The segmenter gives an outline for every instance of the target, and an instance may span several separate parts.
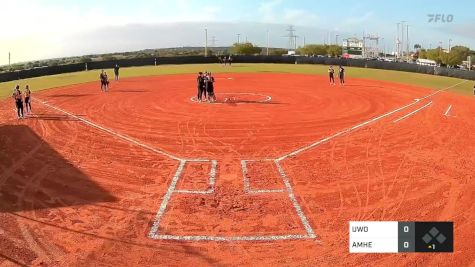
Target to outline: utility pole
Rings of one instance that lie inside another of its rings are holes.
[[[9,51],[8,56],[9,71],[11,68],[11,54]]]
[[[400,46],[399,31],[399,27],[400,23],[397,23],[397,28],[396,43],[396,58],[399,58],[400,56]]]
[[[407,23],[406,28],[406,50],[407,60],[409,60],[409,55],[410,57],[409,52],[410,43],[409,40],[409,26]]]
[[[269,56],[269,30],[267,30],[267,42],[266,55]]]
[[[305,48],[306,44],[306,38],[307,37],[303,36],[303,45]]]
[[[240,35],[242,34],[238,33],[237,36],[237,44],[240,44]]]
[[[205,57],[207,57],[208,53],[208,33],[206,28],[205,30]]]
[[[404,58],[404,43],[405,45],[404,38],[404,23],[405,25],[406,21],[401,21],[401,50],[402,58]]]
[[[451,48],[451,43],[452,39],[447,40],[449,41],[448,44],[448,51],[450,54]]]
[[[339,35],[337,33],[335,36],[335,45],[338,45],[338,39]]]

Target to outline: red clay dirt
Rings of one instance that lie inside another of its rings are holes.
[[[113,83],[109,93],[101,93],[98,83],[81,84],[35,93],[34,116],[24,120],[15,119],[12,100],[3,100],[0,110],[0,264],[82,266],[160,265],[177,266],[226,265],[280,265],[307,266],[404,265],[474,266],[473,249],[475,245],[475,158],[475,99],[444,91],[359,129],[338,136],[304,151],[299,150],[326,137],[408,104],[433,92],[432,90],[385,82],[353,79],[344,87],[328,85],[326,77],[295,74],[231,74],[216,74],[216,90],[220,101],[234,96],[236,101],[217,104],[197,103],[190,100],[195,94],[195,75],[174,75],[126,79]],[[352,220],[416,221],[455,221],[455,252],[448,254],[348,254],[348,223]],[[210,184],[211,162],[186,162],[174,190],[198,191],[202,193],[173,193],[161,219],[158,231],[165,235],[234,237],[242,236],[306,235],[306,230],[289,197],[276,165],[263,159],[277,159],[294,151],[300,151],[280,161],[302,211],[317,237],[308,239],[268,241],[184,241],[153,239],[149,237],[156,215],[174,180],[180,161],[172,158],[217,160],[216,183]],[[251,190],[274,190],[283,192],[255,193],[245,192],[242,160],[258,160],[247,162],[249,186]],[[398,122],[393,122],[430,102],[431,105]],[[108,133],[80,120],[84,119],[113,131]],[[76,116],[71,116],[40,103],[41,100]],[[443,115],[452,104],[448,117]]]

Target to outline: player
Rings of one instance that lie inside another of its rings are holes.
[[[109,81],[108,76],[106,72],[104,72],[104,78],[105,88],[105,92],[108,92],[109,86]]]
[[[16,106],[18,119],[20,119],[24,118],[23,109],[23,98],[22,94],[20,90],[20,86],[18,85],[17,85],[12,96],[15,102]]]
[[[202,72],[199,72],[197,78],[197,96],[198,102],[202,103],[202,96],[205,85],[205,80]]]
[[[328,70],[330,82],[330,85],[335,85],[334,74],[334,70],[332,65],[331,64]]]
[[[27,114],[31,114],[32,110],[31,105],[31,92],[29,88],[29,85],[26,85],[24,93],[25,104],[26,112]]]
[[[106,85],[105,82],[105,74],[104,70],[102,70],[100,75],[101,87],[101,91],[103,91],[104,93]]]
[[[339,67],[339,79],[340,85],[344,86],[345,84],[344,75],[345,77],[345,70],[341,64]]]
[[[211,73],[208,73],[207,79],[206,82],[206,90],[208,94],[208,102],[214,102],[216,101],[216,97],[214,91],[214,78]]]
[[[120,68],[118,64],[116,64],[114,68],[115,80],[118,81],[119,79],[119,70]]]
[[[206,87],[207,85],[208,73],[206,72],[204,72],[203,76],[203,80],[202,95],[204,95],[204,100],[208,99],[207,98],[207,91]],[[203,100],[202,96],[201,99]]]
[[[232,65],[233,57],[232,59],[231,55],[229,55],[228,59],[228,63],[230,67]]]

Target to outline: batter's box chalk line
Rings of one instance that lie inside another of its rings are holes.
[[[187,162],[211,162],[211,166],[209,174],[209,178],[208,182],[209,188],[206,190],[175,190],[174,193],[191,194],[210,194],[214,193],[215,187],[216,178],[217,162],[216,160],[210,160],[212,161],[204,160],[201,160],[197,161],[186,161],[185,166]]]
[[[216,93],[217,101],[210,104],[245,104],[268,103],[272,100],[272,96],[256,93]],[[248,96],[255,97],[259,98],[256,100],[247,100],[241,99],[239,98],[244,96]],[[197,98],[197,96],[194,96],[190,98],[191,103],[192,102],[198,103],[199,102]]]
[[[268,162],[273,160],[264,160],[260,161],[254,160],[241,160],[241,166],[243,177],[244,192],[250,194],[271,193],[283,193],[285,189],[263,189],[257,190],[251,189],[250,180],[249,181],[248,170],[247,166],[249,161],[249,163],[258,162]]]
[[[188,194],[210,194],[214,192],[214,186],[216,182],[216,178],[217,160],[200,160],[191,162],[197,162],[210,163],[211,165],[209,184],[213,186],[212,189],[205,191],[176,190],[177,184],[181,177],[188,160],[181,160],[164,197],[157,213],[152,227],[149,233],[149,238],[153,239],[162,240],[191,241],[270,241],[285,240],[308,239],[312,239],[316,238],[314,231],[310,225],[306,216],[303,211],[294,194],[293,189],[286,175],[279,162],[275,160],[263,160],[266,162],[272,162],[277,166],[278,173],[284,184],[285,189],[279,190],[251,190],[249,186],[249,180],[246,178],[247,174],[247,162],[259,162],[255,160],[242,160],[241,163],[244,181],[244,193],[249,194],[253,194],[286,193],[290,201],[295,212],[299,218],[306,233],[302,234],[261,235],[237,236],[224,236],[202,235],[180,235],[160,234],[160,224],[162,219],[166,212],[169,203],[174,193]]]

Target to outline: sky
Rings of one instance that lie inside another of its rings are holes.
[[[0,65],[8,64],[8,53],[11,52],[11,63],[42,59],[90,54],[131,51],[152,48],[191,46],[205,46],[205,29],[207,29],[209,45],[228,46],[236,42],[239,34],[241,43],[246,40],[261,46],[266,46],[268,31],[270,47],[288,47],[287,29],[288,25],[295,25],[298,45],[314,43],[339,42],[348,37],[362,37],[364,33],[381,36],[380,46],[388,52],[393,52],[397,29],[396,23],[406,20],[409,27],[409,37],[411,48],[416,42],[428,48],[440,46],[448,47],[450,38],[452,45],[459,44],[475,48],[475,1],[406,0],[398,1],[358,0],[319,1],[315,0],[217,0],[138,0],[132,1],[104,0],[100,1],[84,0],[80,1],[48,0],[1,0],[0,7],[2,11],[0,29]],[[441,14],[439,21],[429,22],[429,14]],[[443,15],[446,22],[441,21]]]

